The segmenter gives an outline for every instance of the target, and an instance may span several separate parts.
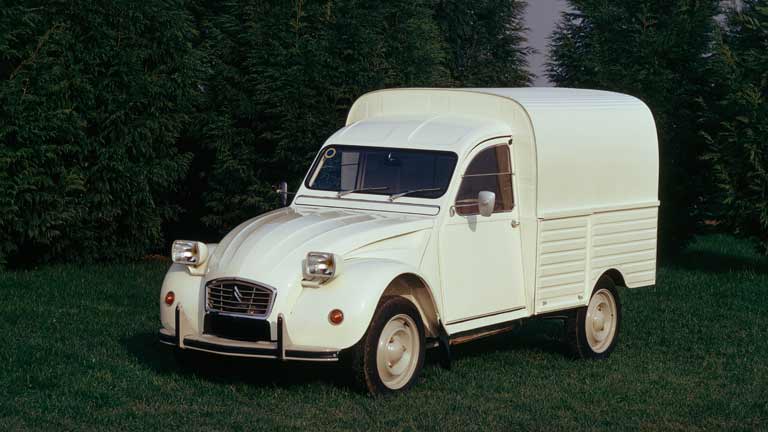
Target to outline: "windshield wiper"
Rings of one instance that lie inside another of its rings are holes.
[[[390,195],[389,200],[392,201],[411,194],[421,192],[428,192],[439,191],[443,189],[441,188],[426,188],[424,189],[419,189],[411,190],[395,194]]]
[[[343,191],[339,191],[337,194],[337,198],[339,198],[349,194],[363,192],[371,191],[386,190],[390,188],[386,186],[383,187],[376,187],[362,188]]]

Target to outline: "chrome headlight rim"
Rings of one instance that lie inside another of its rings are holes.
[[[325,282],[331,280],[339,274],[342,260],[338,255],[328,252],[311,251],[313,252],[308,252],[302,264],[303,279],[309,281]]]
[[[175,240],[172,245],[171,256],[173,262],[179,264],[191,266],[199,266],[205,263],[208,257],[208,249],[206,244],[200,241],[186,240]]]

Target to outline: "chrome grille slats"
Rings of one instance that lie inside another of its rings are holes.
[[[275,295],[275,289],[258,283],[236,279],[218,279],[207,282],[206,287],[206,311],[256,318],[264,318],[269,314]]]
[[[233,306],[234,307],[244,307],[242,302],[239,302],[227,300],[223,300],[221,298],[217,299],[212,300],[216,303],[229,304]],[[269,300],[269,298],[262,302],[268,304]]]

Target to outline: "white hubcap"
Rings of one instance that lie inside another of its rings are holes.
[[[591,349],[597,353],[602,353],[610,346],[616,334],[617,320],[617,306],[613,295],[609,290],[601,289],[594,294],[588,306],[585,323],[586,337]]]
[[[378,373],[384,385],[393,390],[401,388],[409,382],[417,366],[420,350],[420,340],[417,326],[411,317],[405,314],[399,314],[389,320],[382,330],[378,343],[376,358]]]

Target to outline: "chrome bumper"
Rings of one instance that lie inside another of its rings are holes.
[[[180,336],[183,332],[180,316],[181,308],[177,307],[175,313],[175,332],[171,332],[164,328],[159,331],[159,341],[164,344],[173,346],[183,349],[190,349],[224,355],[283,360],[331,362],[339,361],[339,351],[313,347],[285,346],[283,333],[285,325],[283,314],[278,315],[277,342],[249,342],[227,339],[211,335],[189,336]]]

